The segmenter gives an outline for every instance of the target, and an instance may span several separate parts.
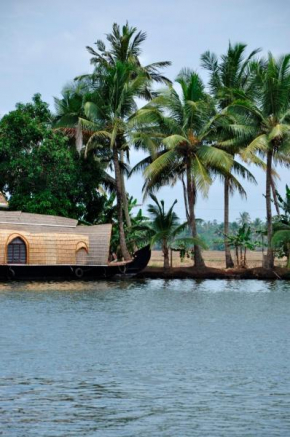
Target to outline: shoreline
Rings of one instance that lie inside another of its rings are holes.
[[[270,270],[260,267],[241,269],[234,268],[232,269],[222,269],[210,267],[206,267],[205,269],[196,269],[193,267],[174,267],[165,273],[162,267],[147,267],[135,276],[136,278],[145,279],[209,279],[213,280],[222,279],[233,279],[256,280],[290,280],[290,272],[288,269],[276,266],[274,270]]]

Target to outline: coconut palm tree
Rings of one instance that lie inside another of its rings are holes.
[[[180,225],[178,217],[173,210],[177,200],[175,200],[167,212],[165,210],[165,205],[163,199],[159,202],[157,198],[153,194],[149,195],[154,202],[154,204],[148,204],[148,211],[152,217],[152,221],[144,225],[151,234],[151,247],[159,241],[161,245],[164,258],[164,270],[168,270],[170,266],[169,260],[169,256],[170,242],[179,234],[184,230],[185,224]]]
[[[224,151],[212,146],[210,138],[211,130],[207,128],[209,120],[215,113],[214,105],[209,96],[205,93],[203,84],[198,74],[188,69],[183,69],[175,81],[181,86],[181,95],[172,87],[160,92],[158,96],[136,114],[132,122],[136,124],[136,130],[140,124],[147,127],[135,134],[135,142],[151,148],[153,152],[151,158],[152,162],[148,165],[150,159],[144,160],[138,168],[146,167],[144,173],[146,179],[145,186],[145,191],[150,191],[168,183],[174,184],[178,180],[182,180],[187,221],[193,237],[197,237],[195,210],[196,201],[198,192],[206,196],[214,177],[218,174],[226,174],[233,161],[231,156]],[[199,246],[195,245],[194,256],[195,266],[202,269],[205,265]],[[157,148],[157,153],[154,149],[154,143]]]
[[[254,66],[255,78],[255,83],[259,93],[257,98],[253,101],[241,99],[229,106],[229,113],[237,113],[244,117],[244,124],[239,126],[239,138],[242,138],[248,145],[241,154],[245,161],[257,153],[266,158],[266,196],[267,235],[268,245],[267,256],[265,262],[265,267],[273,268],[274,264],[273,252],[271,247],[272,233],[272,227],[271,192],[273,180],[273,164],[280,163],[290,165],[290,53],[276,60],[270,52],[268,58],[258,63]]]
[[[127,124],[126,123],[127,115],[132,113],[137,110],[135,99],[141,89],[148,80],[142,72],[138,72],[134,79],[131,78],[132,71],[136,67],[127,63],[117,62],[115,66],[103,68],[102,65],[94,79],[94,102],[87,102],[84,108],[87,115],[93,120],[97,120],[102,127],[102,130],[97,130],[92,134],[87,143],[86,150],[87,154],[91,149],[97,149],[101,146],[107,147],[111,152],[115,176],[118,216],[118,221],[120,240],[120,246],[124,258],[129,259],[130,255],[127,249],[125,239],[123,221],[124,199],[124,186],[122,178],[122,172],[120,164],[120,153],[126,151],[128,147],[126,137]]]
[[[159,70],[172,64],[168,61],[157,62],[143,66],[140,61],[139,57],[142,52],[141,47],[146,38],[146,32],[138,31],[136,27],[132,27],[127,23],[121,27],[117,23],[113,23],[112,32],[105,36],[109,44],[109,48],[107,48],[105,43],[100,39],[95,43],[97,50],[87,45],[88,52],[92,55],[91,62],[95,69],[92,75],[86,75],[78,78],[82,80],[88,78],[94,80],[99,73],[99,68],[115,68],[118,63],[128,64],[135,67],[130,69],[130,75],[127,80],[134,80],[137,74],[141,74],[145,78],[147,78],[139,89],[137,97],[149,100],[155,95],[150,88],[151,83],[154,82],[170,84],[170,80],[161,73]],[[121,171],[121,177],[123,208],[128,228],[132,225],[128,208],[128,203],[125,185],[124,172]],[[119,151],[121,166],[123,167],[125,156],[124,150],[125,146]],[[127,144],[126,152],[128,158],[129,144]]]
[[[240,212],[240,216],[237,220],[237,221],[240,226],[246,225],[250,225],[251,221],[251,218],[249,213],[245,211],[241,213]]]
[[[56,113],[53,124],[55,130],[62,130],[68,137],[79,154],[84,152],[84,147],[90,138],[96,131],[100,131],[102,127],[97,119],[93,117],[91,113],[86,110],[86,103],[94,101],[95,96],[93,93],[92,83],[88,78],[81,81],[67,84],[62,91],[62,98],[54,98],[55,102]],[[102,144],[91,152],[92,158],[96,160],[100,163],[100,170],[102,170],[102,187],[110,193],[115,192],[115,180],[108,171],[112,171],[112,154],[103,137]],[[121,171],[127,173],[129,170],[126,164],[120,162]]]
[[[84,129],[91,134],[86,140],[86,155],[92,154],[94,158],[99,154],[107,150],[111,157],[110,161],[114,169],[117,200],[119,215],[120,246],[125,259],[129,259],[130,255],[126,247],[123,225],[123,214],[125,214],[127,225],[131,226],[124,175],[126,168],[125,158],[129,153],[129,144],[127,140],[127,128],[126,124],[127,118],[137,109],[135,98],[143,98],[150,99],[154,94],[151,90],[151,82],[171,83],[159,70],[171,64],[168,62],[158,62],[143,66],[139,59],[142,50],[142,45],[147,35],[126,23],[121,29],[115,22],[111,33],[107,34],[108,48],[101,39],[96,42],[96,50],[91,47],[86,48],[92,56],[91,63],[94,67],[94,73],[76,77],[79,84],[89,84],[89,92],[78,106],[78,113],[72,112],[66,108],[65,101],[56,103],[64,103],[63,107],[59,104],[60,114],[58,126],[72,128],[72,124],[79,136]],[[73,117],[68,119],[67,115],[73,115]],[[67,127],[65,121],[69,121]],[[79,138],[79,143],[83,142]]]
[[[150,213],[152,220],[142,226],[142,230],[147,230],[150,236],[150,243],[152,247],[157,243],[161,243],[164,260],[164,270],[166,271],[170,268],[169,255],[170,247],[176,243],[180,246],[182,244],[193,244],[205,246],[203,242],[197,238],[177,238],[183,232],[187,225],[187,222],[180,224],[178,217],[173,210],[177,200],[175,200],[167,212],[165,210],[165,205],[163,199],[159,202],[156,196],[152,194],[149,195],[155,204],[148,204],[148,212]]]
[[[146,75],[148,82],[144,86],[143,90],[140,90],[140,96],[150,100],[154,94],[148,86],[153,82],[171,84],[171,81],[162,74],[159,70],[171,65],[171,62],[167,61],[161,61],[143,66],[139,58],[142,52],[142,43],[146,40],[147,34],[141,31],[137,32],[137,27],[132,27],[127,23],[121,27],[116,23],[113,23],[112,32],[106,35],[106,38],[109,44],[109,48],[107,48],[105,43],[101,40],[99,40],[95,43],[97,50],[87,45],[87,50],[92,56],[90,63],[96,68],[93,75],[97,74],[100,66],[104,67],[104,68],[116,66],[118,62],[134,64],[136,68],[132,70],[131,77],[133,80],[137,70]],[[92,75],[87,75],[91,78]],[[86,75],[81,77],[88,77]]]
[[[79,81],[89,80],[91,84],[91,100],[87,99],[83,107],[84,112],[88,120],[84,123],[87,129],[91,129],[92,133],[86,145],[86,153],[94,149],[107,148],[111,149],[115,177],[118,211],[120,243],[122,254],[125,259],[129,259],[130,255],[126,246],[123,225],[123,213],[125,213],[127,225],[131,225],[128,209],[128,204],[123,171],[125,156],[129,151],[129,144],[127,140],[127,118],[138,109],[134,100],[138,97],[150,99],[153,95],[150,88],[152,81],[170,83],[160,72],[160,68],[168,66],[170,62],[158,62],[146,66],[142,66],[139,59],[142,44],[147,36],[144,32],[137,32],[136,27],[131,27],[127,24],[121,28],[114,23],[112,33],[107,35],[108,49],[103,41],[96,41],[97,50],[87,46],[88,51],[92,55],[91,62],[94,66],[94,73],[75,78]]]
[[[255,49],[245,58],[246,45],[241,43],[233,44],[230,43],[226,54],[221,56],[220,61],[215,54],[208,51],[202,54],[201,59],[202,65],[210,74],[210,79],[209,83],[211,92],[217,102],[220,113],[229,105],[238,98],[245,98],[252,97],[255,93],[255,87],[251,78],[252,74],[250,64],[253,59],[260,49]],[[228,176],[224,177],[224,236],[228,235],[229,231],[229,198],[234,189]],[[226,236],[224,241],[225,247],[225,253],[226,267],[229,268],[234,266],[230,250],[230,246]],[[226,151],[234,156],[239,153],[239,148],[245,146],[241,143],[235,147],[231,147],[227,146]],[[256,182],[251,174],[245,169],[239,168],[239,176],[246,177],[253,182]],[[226,139],[229,134],[228,130],[224,129],[224,135]],[[246,194],[244,190],[240,190],[240,194],[245,196]]]
[[[84,110],[84,105],[86,97],[90,92],[88,81],[83,80],[76,83],[70,83],[65,86],[62,91],[62,98],[54,98],[56,113],[54,124],[54,128],[63,130],[67,134],[69,138],[74,138],[76,150],[80,154],[84,145],[84,126],[87,119]],[[90,135],[90,132],[85,132],[86,136]]]

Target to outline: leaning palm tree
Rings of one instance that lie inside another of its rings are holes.
[[[136,124],[137,130],[139,125],[146,125],[147,132],[142,129],[135,134],[135,142],[139,145],[143,143],[153,150],[151,158],[152,162],[147,166],[148,161],[140,164],[138,168],[145,166],[144,175],[146,179],[145,186],[145,193],[168,183],[175,184],[178,180],[182,181],[186,214],[189,227],[193,238],[197,238],[195,207],[198,193],[206,196],[214,177],[218,174],[226,174],[232,165],[232,157],[224,151],[211,145],[211,128],[207,129],[209,120],[215,113],[213,102],[205,92],[203,84],[198,74],[190,70],[183,69],[176,80],[181,88],[181,95],[172,87],[163,91],[145,107],[139,111],[131,122]],[[205,266],[200,247],[196,244],[194,248],[194,259],[196,267],[201,268]],[[158,148],[154,152],[154,143]]]
[[[255,64],[254,68],[255,76],[255,83],[259,92],[258,97],[250,103],[249,100],[241,99],[229,106],[228,113],[237,113],[244,117],[244,124],[239,126],[239,137],[248,144],[247,148],[242,152],[242,157],[246,160],[257,153],[266,158],[267,169],[266,170],[266,208],[268,249],[264,267],[273,268],[274,264],[273,251],[271,246],[272,234],[272,227],[271,192],[273,180],[273,164],[278,163],[288,165],[290,164],[290,60],[290,53],[276,60],[270,52],[267,59]]]
[[[251,77],[252,76],[250,64],[254,57],[261,49],[257,49],[251,52],[248,57],[244,57],[246,48],[246,44],[238,43],[233,45],[230,43],[226,54],[221,56],[220,61],[215,54],[208,51],[201,56],[202,65],[210,74],[210,79],[209,83],[211,92],[218,104],[219,112],[221,112],[229,105],[238,98],[252,97],[255,93],[255,87]],[[229,198],[234,188],[230,180],[230,176],[224,177],[224,235],[229,235]],[[234,266],[230,250],[230,246],[226,236],[224,240],[225,248],[225,253],[226,267],[229,268]],[[235,147],[231,147],[227,146],[225,150],[235,156],[245,144],[241,143]],[[247,170],[240,167],[238,172],[242,177],[246,177],[253,182],[255,182],[254,178]],[[223,131],[226,140],[229,134],[225,125]],[[246,195],[245,191],[241,190],[239,194]]]

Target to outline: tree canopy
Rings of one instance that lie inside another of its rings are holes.
[[[91,221],[95,219],[101,208],[102,200],[97,190],[101,178],[102,170],[96,161],[87,161],[78,155],[74,149],[69,146],[69,141],[63,133],[52,131],[51,124],[52,116],[46,103],[42,101],[41,96],[37,94],[32,98],[32,103],[16,105],[16,109],[3,117],[0,122],[0,156],[1,190],[9,195],[9,204],[11,209],[27,212],[64,216]]]

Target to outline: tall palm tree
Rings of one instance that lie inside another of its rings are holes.
[[[210,72],[210,79],[209,83],[211,92],[218,104],[219,111],[223,111],[225,108],[238,98],[252,97],[255,92],[255,87],[251,77],[252,76],[250,64],[254,57],[261,49],[256,49],[249,54],[249,56],[245,58],[246,45],[241,43],[233,44],[230,43],[226,54],[221,56],[220,61],[215,54],[208,51],[201,55],[202,67]],[[229,198],[233,190],[230,179],[227,175],[224,179],[224,235],[229,235]],[[225,236],[224,242],[225,246],[225,253],[226,267],[230,268],[234,266],[228,240]],[[227,147],[226,150],[234,156],[239,153],[239,148],[244,146],[240,143],[238,147]],[[245,169],[238,173],[242,176],[247,177],[253,182],[255,182],[254,178]],[[228,132],[229,131],[225,130],[224,133],[227,138]],[[245,191],[241,190],[240,193],[246,195]]]
[[[145,190],[149,191],[168,183],[175,184],[179,178],[182,182],[187,220],[193,238],[197,237],[195,210],[198,191],[205,197],[214,177],[218,174],[226,174],[233,161],[231,156],[224,151],[211,145],[211,129],[208,130],[208,122],[215,112],[213,103],[209,96],[205,93],[204,86],[198,74],[188,69],[183,69],[176,79],[181,88],[181,95],[172,87],[162,92],[144,108],[138,111],[132,122],[138,124],[148,125],[148,132],[137,132],[134,140],[138,143],[143,143],[153,150],[153,162],[146,167],[147,162],[142,162],[140,166],[145,166],[144,174],[146,178]],[[194,259],[196,267],[201,268],[205,266],[199,245],[195,244]],[[154,152],[154,143],[158,148],[158,153]]]
[[[120,162],[120,153],[125,152],[128,146],[126,138],[127,122],[127,116],[137,110],[135,98],[148,80],[144,74],[139,71],[132,80],[132,71],[136,66],[127,63],[117,62],[116,65],[104,67],[100,66],[98,72],[95,76],[93,84],[94,88],[94,102],[87,102],[84,107],[86,114],[90,116],[90,119],[98,121],[97,125],[102,125],[102,130],[97,130],[92,134],[87,143],[86,149],[87,151],[98,148],[101,146],[107,147],[111,150],[115,179],[117,199],[118,221],[121,251],[124,259],[130,259],[130,255],[127,249],[125,239],[123,221],[124,199],[124,187]]]
[[[123,225],[123,214],[125,214],[127,225],[131,226],[124,175],[126,167],[125,158],[129,151],[129,144],[127,140],[127,119],[137,108],[135,101],[136,97],[150,99],[154,94],[151,89],[152,82],[171,83],[159,70],[171,64],[168,62],[158,62],[143,66],[140,61],[139,57],[142,51],[142,44],[146,38],[146,34],[141,31],[137,32],[136,27],[130,27],[128,23],[121,27],[115,23],[111,33],[107,34],[108,48],[102,40],[96,41],[96,50],[91,47],[86,48],[92,56],[91,63],[94,67],[93,73],[77,77],[78,83],[89,83],[89,94],[85,96],[79,109],[81,115],[74,118],[73,122],[90,133],[89,137],[86,142],[86,155],[92,150],[96,150],[101,153],[106,149],[111,152],[111,162],[114,168],[117,200],[119,215],[120,246],[124,258],[129,260],[130,256],[126,246]],[[66,118],[60,120],[61,126],[65,126]],[[68,127],[71,127],[71,120]]]
[[[76,79],[81,81],[88,79],[92,82],[93,98],[91,102],[87,101],[84,108],[86,114],[97,126],[101,126],[101,133],[97,128],[91,136],[87,144],[87,150],[107,145],[111,148],[115,175],[119,222],[120,245],[123,256],[126,260],[130,257],[126,245],[123,226],[123,213],[125,213],[127,225],[131,226],[123,171],[125,154],[129,152],[129,144],[127,140],[127,119],[137,108],[135,101],[137,97],[150,99],[153,95],[150,88],[153,81],[169,83],[171,82],[160,73],[160,68],[168,66],[170,62],[158,62],[142,67],[139,57],[141,53],[141,47],[146,37],[146,33],[139,31],[127,23],[121,28],[115,23],[111,33],[106,36],[109,43],[108,49],[103,41],[96,41],[97,50],[87,46],[88,51],[92,55],[91,62],[94,66],[94,72],[90,75],[81,76]]]
[[[130,65],[134,65],[127,80],[134,80],[137,74],[141,74],[148,79],[138,91],[138,97],[150,100],[154,94],[150,88],[152,82],[164,83],[169,84],[170,80],[161,74],[160,69],[172,64],[168,61],[157,62],[143,66],[140,61],[139,57],[142,52],[141,46],[147,36],[145,32],[137,31],[137,27],[132,27],[127,23],[121,27],[117,23],[113,23],[112,32],[105,36],[109,44],[109,50],[101,39],[95,43],[97,50],[87,45],[87,50],[92,56],[91,63],[95,68],[93,74],[88,77],[94,79],[98,74],[100,67],[105,68],[115,68],[117,63],[121,63]],[[132,225],[128,209],[128,203],[125,184],[124,172],[121,172],[122,198],[124,212],[128,228]],[[119,151],[121,164],[124,164],[125,156],[124,150],[126,146],[123,146],[123,149]],[[129,145],[127,145],[127,155],[129,150]],[[82,76],[81,79],[87,78]]]
[[[133,80],[136,74],[136,70],[143,72],[149,80],[142,90],[140,90],[140,96],[150,100],[154,94],[148,86],[152,82],[171,84],[171,81],[160,72],[161,69],[171,65],[171,62],[167,61],[161,61],[152,63],[145,66],[141,64],[140,57],[142,51],[141,44],[145,41],[147,36],[145,32],[139,31],[138,33],[136,27],[132,27],[127,23],[121,27],[117,23],[113,23],[112,32],[106,35],[106,38],[109,44],[109,49],[107,49],[106,44],[101,40],[99,40],[95,43],[97,50],[87,45],[88,52],[92,55],[91,63],[95,68],[95,72],[92,74],[98,74],[98,67],[103,66],[104,68],[116,66],[118,62],[134,64],[136,69],[133,69],[131,73]]]
[[[276,60],[270,52],[268,58],[260,62],[255,65],[255,83],[259,92],[258,98],[251,102],[247,100],[241,99],[229,106],[229,112],[241,114],[244,116],[244,125],[239,125],[239,137],[248,144],[247,148],[241,153],[245,160],[251,157],[253,154],[258,153],[265,157],[267,166],[266,173],[266,208],[268,249],[264,267],[273,268],[274,264],[273,252],[271,247],[272,231],[271,189],[273,180],[273,163],[290,164],[290,53]]]

